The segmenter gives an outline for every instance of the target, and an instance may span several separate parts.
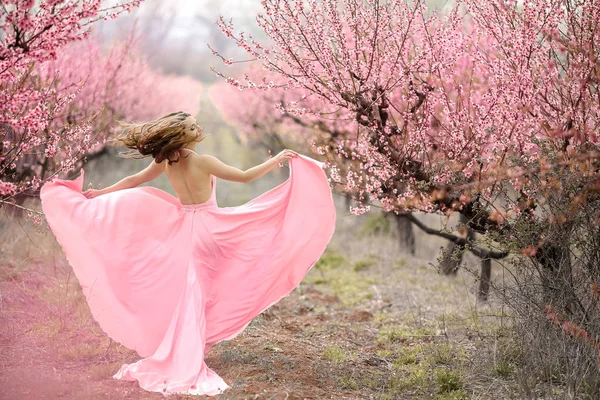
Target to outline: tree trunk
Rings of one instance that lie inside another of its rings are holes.
[[[481,259],[481,272],[479,288],[478,295],[481,301],[488,301],[489,288],[491,279],[491,259]]]
[[[350,192],[346,192],[345,199],[345,203],[346,209],[350,209],[351,204],[352,206],[352,201],[351,194]]]
[[[440,263],[440,269],[444,275],[452,275],[456,274],[459,267],[462,262],[465,251],[465,246],[456,244],[453,242],[449,242],[442,256],[442,259]],[[465,229],[467,229],[467,239],[474,239],[474,233],[472,230],[465,226]],[[460,217],[460,221],[466,224],[467,220],[461,213]]]
[[[413,229],[412,224],[409,220],[402,215],[398,215],[394,213],[391,213],[395,216],[397,230],[399,238],[400,245],[411,255],[415,255],[415,241]]]
[[[556,309],[563,312],[573,320],[582,323],[589,321],[589,317],[575,290],[572,272],[572,266],[568,244],[546,244],[537,253],[536,258],[541,267],[540,271],[543,290],[543,300],[545,305],[551,305]]]

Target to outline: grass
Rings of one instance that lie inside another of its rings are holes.
[[[0,281],[4,281],[11,282],[11,281],[18,282],[22,282],[23,278],[22,274],[18,267],[9,264],[4,266],[3,270],[0,274]]]
[[[342,266],[347,262],[346,258],[337,252],[329,250],[325,252],[315,265],[315,269],[322,272],[330,271],[338,268]]]
[[[403,367],[399,375],[390,377],[387,394],[390,398],[394,398],[402,393],[419,393],[424,394],[428,391],[429,379],[428,370],[420,365],[408,365]]]
[[[400,258],[396,260],[393,266],[393,269],[396,270],[401,270],[407,266],[408,261],[404,258]]]
[[[423,351],[423,345],[417,345],[415,346],[404,346],[400,348],[398,356],[394,362],[394,366],[397,368],[408,365],[419,364],[422,357]]]
[[[435,375],[438,393],[448,393],[455,392],[462,389],[464,385],[464,380],[459,374],[454,371],[443,368],[435,370]]]
[[[468,399],[465,389],[465,382],[462,373],[469,365],[469,355],[459,346],[441,339],[435,340],[420,338],[415,334],[421,332],[404,328],[390,339],[387,329],[385,334],[377,338],[379,344],[385,346],[385,350],[379,350],[378,354],[393,361],[392,367],[395,374],[391,376],[386,385],[384,398],[390,399],[401,398],[409,398]],[[398,336],[406,340],[402,342],[397,340]]]
[[[266,350],[274,352],[282,352],[283,350],[279,347],[272,344],[268,344],[264,346],[263,349]]]
[[[365,259],[360,260],[354,263],[353,269],[355,272],[359,272],[372,266],[376,264],[377,260],[373,257],[372,256]]]
[[[347,357],[342,349],[339,346],[335,345],[333,346],[329,346],[324,349],[322,356],[325,359],[335,364],[339,364],[345,361]]]
[[[253,352],[248,349],[242,348],[231,347],[226,349],[220,353],[220,357],[223,362],[230,363],[239,363],[250,364],[259,361],[259,356]]]
[[[64,359],[69,361],[76,360],[92,360],[94,359],[103,353],[104,349],[99,348],[97,345],[88,343],[80,343],[76,344],[73,344],[59,351],[59,356]]]
[[[497,341],[496,348],[496,353],[494,371],[498,376],[505,379],[509,379],[515,375],[517,367],[522,359],[523,355],[523,351],[517,343],[509,337],[502,337]]]
[[[121,366],[123,362],[117,361],[118,362],[100,363],[94,364],[89,368],[89,373],[92,379],[98,380],[111,379],[112,377]]]
[[[345,389],[354,390],[358,390],[359,386],[356,380],[352,378],[346,377],[345,376],[341,378],[341,387]]]
[[[453,361],[457,358],[454,347],[450,344],[446,343],[438,343],[434,344],[430,344],[428,347],[428,359],[431,364],[436,365],[451,365]]]
[[[378,313],[373,316],[373,322],[376,324],[378,324],[386,320],[389,316],[389,314],[387,313]]]
[[[327,250],[315,266],[315,272],[311,270],[305,279],[305,282],[316,284],[326,293],[338,297],[344,305],[351,306],[355,306],[371,298],[373,294],[370,289],[371,285],[377,283],[377,280],[372,277],[366,277],[358,272],[361,268],[352,267],[346,258],[334,250]]]
[[[34,323],[30,326],[29,333],[37,338],[44,340],[50,340],[58,337],[63,329],[63,323],[61,319],[56,317],[51,317],[46,319],[41,320]]]
[[[377,340],[380,343],[409,341],[414,339],[434,336],[436,333],[432,328],[391,325],[383,325],[379,332]]]
[[[465,390],[459,389],[460,390],[456,390],[437,394],[435,397],[435,400],[468,400],[469,396],[467,394]]]

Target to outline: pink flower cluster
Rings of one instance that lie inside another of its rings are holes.
[[[17,188],[15,184],[9,182],[5,182],[1,180],[0,181],[0,196],[5,196],[10,195],[15,193]]]

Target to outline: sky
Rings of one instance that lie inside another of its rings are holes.
[[[260,0],[145,0],[134,12],[141,19],[156,18],[157,14],[164,19],[174,16],[174,22],[168,36],[179,39],[207,31],[221,15],[227,19],[233,18],[234,23],[246,28],[255,27],[255,17],[262,9]],[[114,4],[119,1],[110,0],[105,4]]]
[[[217,27],[216,22],[221,14],[227,20],[232,18],[236,29],[254,33],[257,38],[261,38],[261,32],[256,23],[256,16],[262,9],[260,0],[146,0],[130,14],[122,15],[116,19],[105,22],[98,27],[97,32],[108,46],[116,40],[125,38],[131,31],[134,25],[140,39],[142,50],[154,65],[169,73],[191,75],[203,81],[211,81],[215,79],[214,73],[210,72],[210,66],[218,66],[222,63],[218,58],[210,53],[207,43],[227,57],[235,57],[239,54],[234,42],[226,38]],[[108,5],[118,2],[112,0],[104,3]]]

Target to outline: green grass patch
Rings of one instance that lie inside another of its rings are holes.
[[[435,398],[435,400],[465,400],[469,399],[467,394],[464,390],[460,389],[458,390],[452,391],[444,393],[437,394]]]
[[[247,364],[251,364],[258,360],[258,356],[257,355],[243,348],[236,347],[226,349],[220,354],[220,358],[225,362],[235,362]]]
[[[352,378],[348,377],[342,377],[341,380],[341,384],[342,388],[352,390],[358,390],[359,386],[356,380]]]
[[[429,266],[421,264],[419,264],[416,269],[418,271],[423,273],[427,273],[432,271],[432,268]]]
[[[422,358],[423,350],[423,345],[417,345],[415,346],[403,346],[400,351],[397,358],[394,362],[394,366],[398,368],[407,365],[417,364],[421,362]]]
[[[404,366],[402,370],[396,375],[391,377],[388,382],[387,391],[384,396],[384,398],[392,399],[405,398],[402,394],[404,392],[418,393],[425,394],[430,386],[429,379],[430,374],[425,366],[416,364]]]
[[[323,358],[332,362],[335,364],[340,364],[348,358],[342,348],[336,345],[332,345],[334,346],[329,346],[325,348],[322,354]]]
[[[457,349],[448,343],[426,343],[412,346],[403,345],[397,346],[392,345],[392,349],[396,349],[393,365],[393,372],[386,385],[386,390],[383,398],[389,399],[410,398],[434,398],[438,400],[460,400],[469,398],[464,389],[465,382],[462,376],[456,369],[460,364],[462,357]],[[436,367],[441,364],[449,364],[443,367]],[[411,335],[415,332],[408,331]]]
[[[407,261],[405,258],[400,258],[394,262],[392,269],[395,270],[400,269],[406,266],[408,262]]]
[[[383,325],[379,331],[376,340],[379,343],[384,344],[390,342],[395,342],[399,341],[402,342],[435,335],[435,331],[433,329],[425,327],[409,327],[393,325]]]
[[[387,378],[388,374],[382,371],[376,370],[365,370],[359,377],[360,382],[360,386],[369,388],[373,390],[378,390],[381,388],[386,386]]]
[[[23,280],[22,271],[15,267],[9,264],[5,264],[7,265],[0,266],[0,282],[4,281],[11,282],[11,281],[18,282],[22,282]],[[12,267],[10,269],[7,267]]]
[[[373,316],[373,323],[378,323],[382,322],[388,318],[389,318],[389,314],[387,313],[378,313]]]
[[[459,374],[454,371],[447,369],[442,368],[435,371],[437,390],[439,394],[449,393],[461,390],[463,388],[464,382],[462,378]]]
[[[315,268],[320,271],[330,271],[334,269],[338,268],[344,265],[347,261],[345,257],[335,251],[326,251],[317,262],[315,265]]]
[[[509,378],[513,376],[515,372],[515,368],[514,364],[504,360],[499,360],[496,364],[494,368],[494,373],[500,377],[505,378]]]
[[[63,328],[63,325],[60,319],[56,317],[53,317],[46,320],[41,321],[33,324],[30,329],[30,334],[37,338],[46,339],[50,339],[58,337]]]
[[[429,362],[433,365],[450,365],[458,356],[454,348],[451,344],[447,343],[432,343],[427,346],[428,357],[427,358]]]
[[[520,363],[523,357],[523,352],[520,346],[513,340],[506,338],[501,338],[497,344],[496,364],[494,366],[494,373],[500,377],[507,378],[514,376],[517,367]]]
[[[388,349],[380,349],[376,351],[376,353],[379,357],[386,358],[391,358],[394,354],[394,352],[392,350]]]
[[[337,296],[345,306],[354,306],[374,296],[370,289],[371,285],[377,283],[374,279],[365,277],[351,269],[345,268],[330,269],[322,270],[317,274],[309,274],[305,279],[305,283],[311,283],[320,285],[320,289],[327,294]]]
[[[283,352],[283,350],[279,347],[275,345],[271,344],[268,344],[264,346],[263,349],[266,350],[274,352]]]
[[[377,260],[372,257],[371,257],[358,261],[354,263],[353,270],[356,272],[358,272],[368,268],[376,264]]]

